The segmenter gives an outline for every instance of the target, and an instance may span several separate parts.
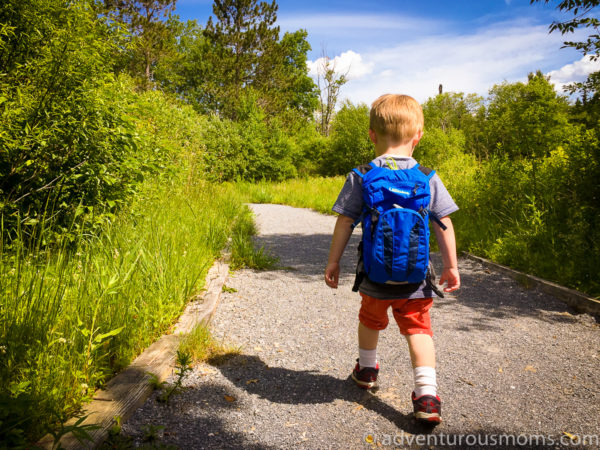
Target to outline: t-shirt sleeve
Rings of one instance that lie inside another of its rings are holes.
[[[347,177],[344,185],[338,196],[337,200],[332,208],[334,212],[347,216],[355,220],[359,218],[362,212],[363,203],[362,194],[362,185],[360,177],[354,172],[350,172]]]
[[[459,209],[440,178],[437,173],[431,178],[430,183],[431,197],[430,210],[440,218],[447,216]]]

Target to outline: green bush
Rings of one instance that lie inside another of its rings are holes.
[[[293,139],[287,133],[277,118],[267,118],[262,110],[256,103],[256,99],[250,94],[246,100],[242,102],[238,114],[239,120],[235,122],[215,116],[211,116],[202,134],[203,140],[203,151],[201,155],[202,166],[207,178],[212,181],[249,180],[282,180],[291,178],[297,175],[296,165],[301,157],[301,152]]]
[[[374,158],[374,148],[368,135],[369,125],[369,108],[364,104],[354,105],[349,102],[345,102],[334,118],[331,129],[329,145],[323,157],[321,173],[328,176],[345,175],[355,167],[368,162]]]
[[[112,84],[109,58],[115,48],[117,34],[96,17],[91,1],[69,2],[32,0],[22,1],[8,0],[0,5],[0,22],[4,25],[0,40],[3,56],[0,60],[0,117],[0,193],[2,200],[0,207],[7,228],[14,228],[18,220],[28,223],[41,220],[44,215],[64,229],[70,227],[74,217],[82,211],[90,212],[94,209],[112,209],[128,195],[129,187],[140,178],[139,166],[132,156],[138,149],[132,126],[116,111],[110,94],[106,95]]]

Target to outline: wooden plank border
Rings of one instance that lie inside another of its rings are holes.
[[[164,381],[172,372],[178,347],[182,337],[189,333],[197,324],[210,322],[219,302],[221,293],[229,271],[229,265],[223,261],[216,261],[207,274],[204,292],[189,302],[174,329],[173,334],[164,335],[151,345],[126,368],[107,383],[105,389],[97,391],[92,402],[84,406],[83,413],[87,417],[83,424],[95,424],[101,427],[91,432],[92,441],[82,444],[70,433],[64,436],[59,443],[66,449],[97,448],[107,437],[109,431],[115,423],[115,417],[119,417],[125,422],[136,409],[144,403],[153,390],[149,383],[150,373],[156,375],[160,381]],[[42,448],[51,449],[53,444],[53,436],[47,435],[37,443]],[[66,425],[72,425],[76,419],[71,419]]]
[[[499,272],[508,276],[528,287],[536,287],[548,294],[553,296],[572,307],[579,312],[600,315],[600,301],[576,290],[568,288],[532,275],[526,274],[497,263],[488,260],[471,254],[467,252],[462,252],[463,256],[480,263],[484,266],[492,270]]]

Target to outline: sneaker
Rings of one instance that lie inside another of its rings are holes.
[[[351,376],[352,378],[358,386],[364,389],[369,389],[373,388],[376,384],[378,374],[379,370],[379,366],[378,362],[375,368],[369,367],[365,367],[361,369],[358,362],[359,361],[357,358],[357,362]]]
[[[424,395],[418,398],[415,397],[414,391],[411,396],[413,404],[415,418],[419,422],[431,425],[438,425],[441,421],[441,401],[439,396]]]

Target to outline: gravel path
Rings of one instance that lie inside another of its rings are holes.
[[[242,269],[231,276],[226,284],[238,292],[224,293],[213,323],[214,334],[226,342],[241,348],[241,354],[217,366],[201,364],[186,381],[187,390],[164,406],[151,397],[122,428],[139,442],[146,424],[164,425],[163,443],[183,448],[366,448],[365,435],[372,434],[379,443],[400,448],[411,447],[410,439],[429,448],[442,448],[446,442],[465,449],[470,444],[493,444],[503,438],[501,448],[513,448],[512,443],[526,444],[528,435],[545,436],[567,444],[568,434],[582,436],[600,433],[600,329],[592,316],[574,313],[566,305],[536,290],[526,290],[513,281],[462,258],[460,264],[463,286],[456,295],[437,301],[431,313],[437,350],[439,392],[443,402],[443,423],[430,434],[413,421],[411,401],[412,373],[406,344],[392,319],[387,330],[381,334],[378,356],[381,365],[379,390],[372,394],[355,387],[349,377],[357,355],[356,333],[359,296],[351,291],[355,250],[360,234],[355,232],[342,263],[343,276],[338,290],[328,289],[322,278],[335,218],[307,210],[277,205],[252,205],[260,232],[257,242],[279,257],[282,270],[260,272]],[[524,447],[536,447],[536,436]],[[587,443],[586,448],[598,448],[597,441]]]

